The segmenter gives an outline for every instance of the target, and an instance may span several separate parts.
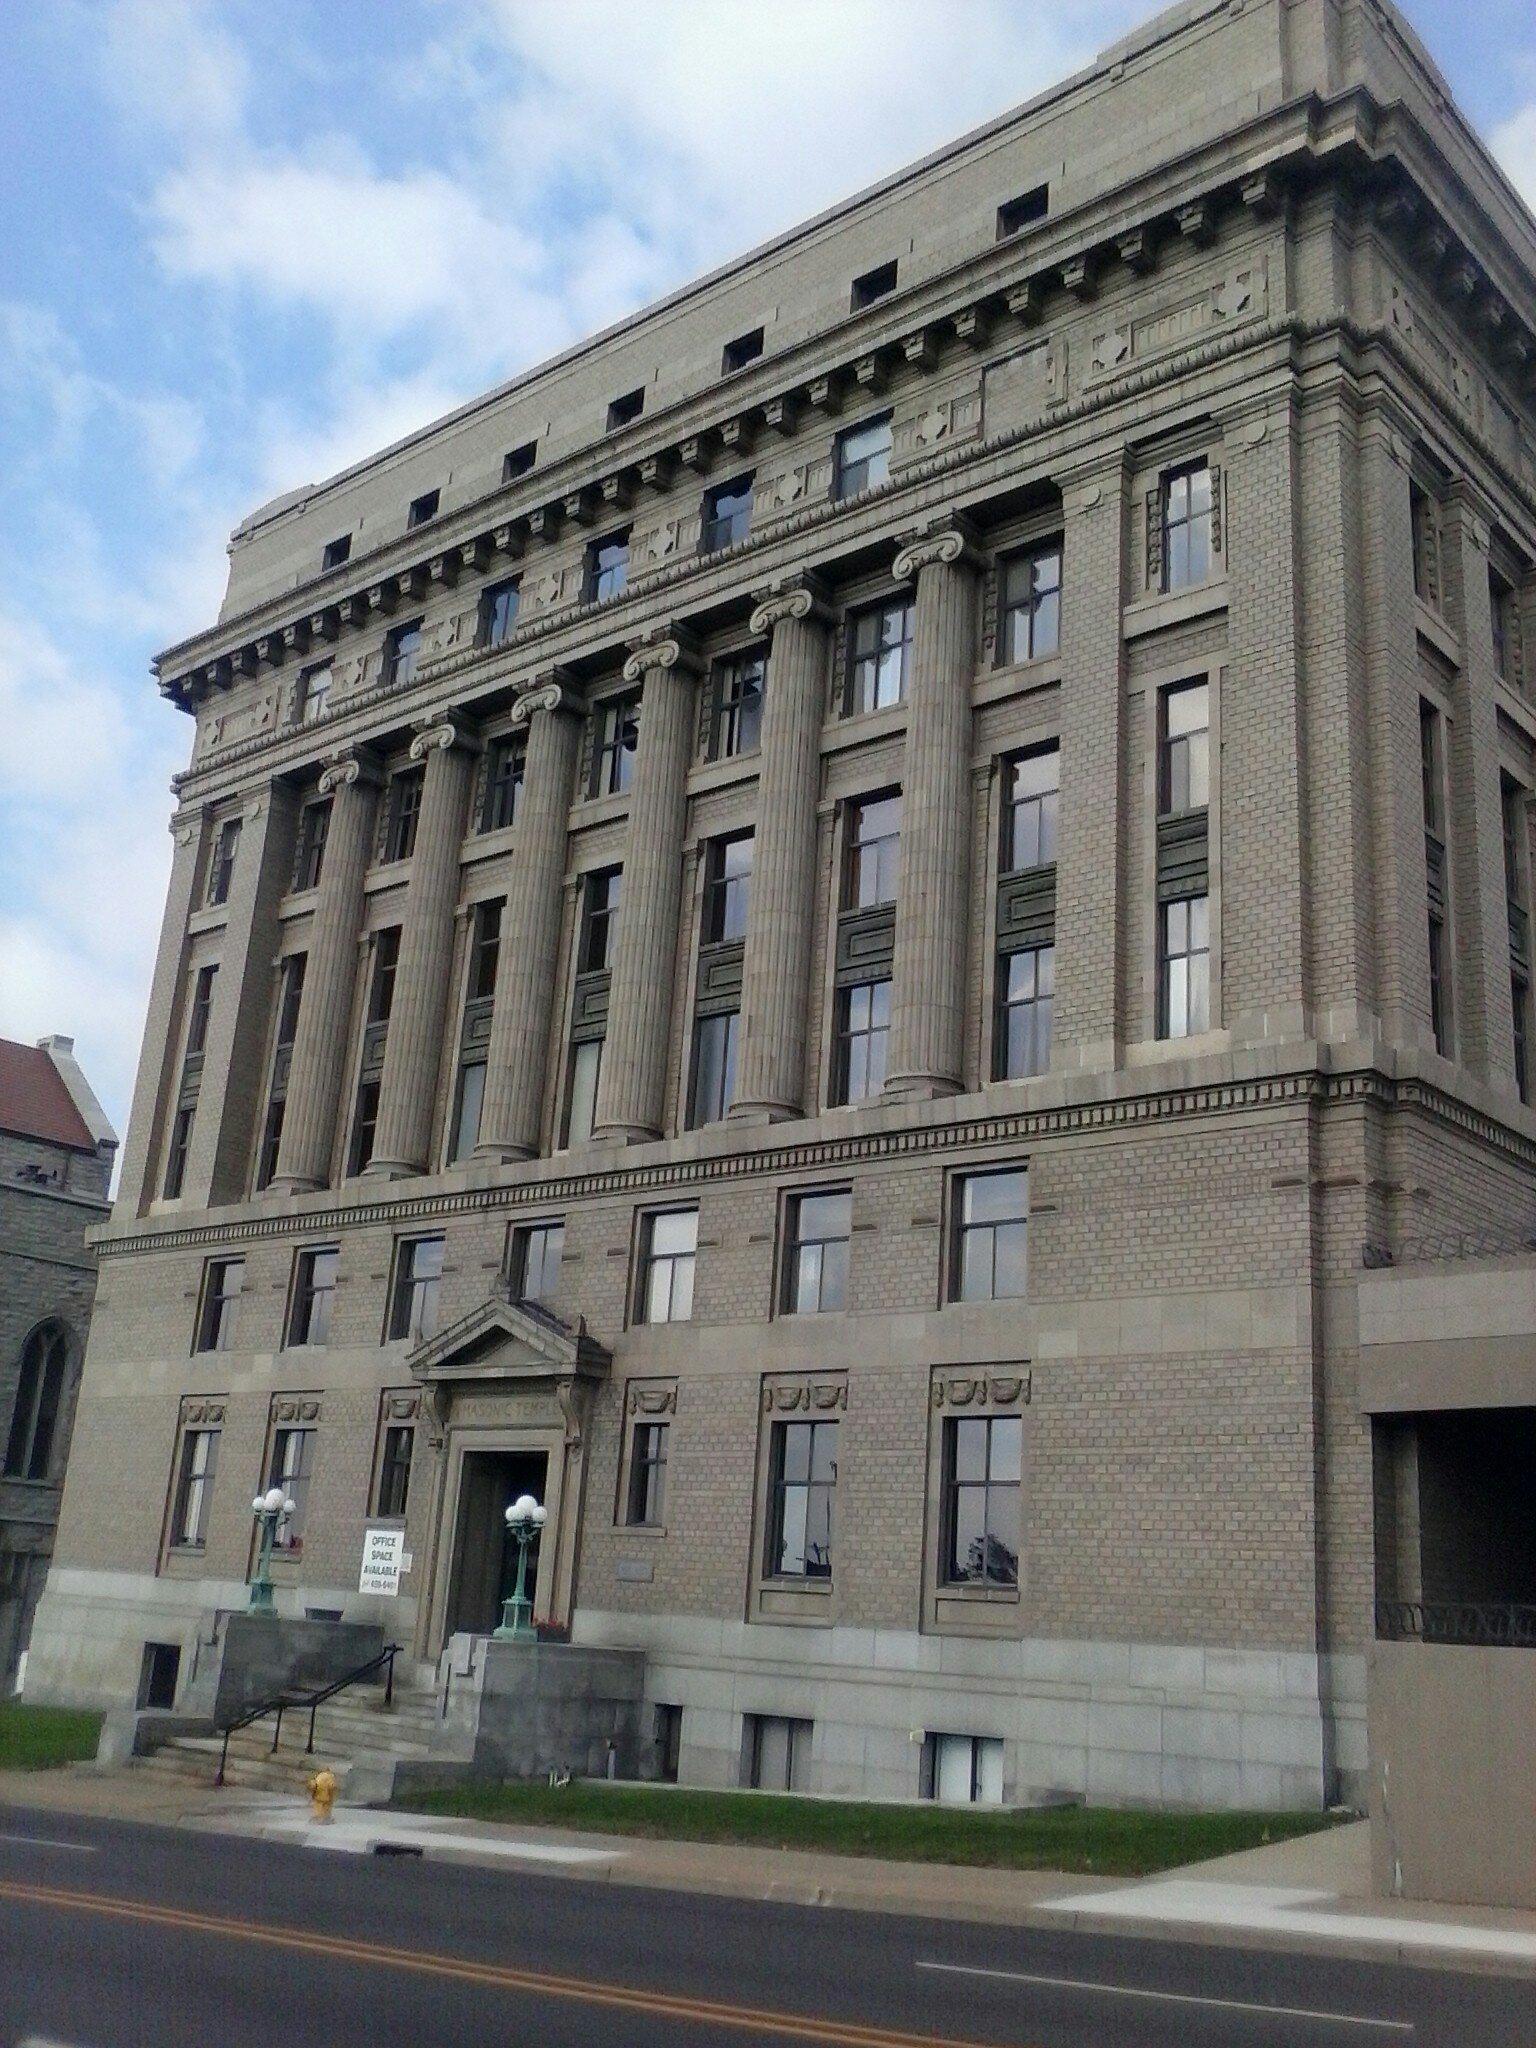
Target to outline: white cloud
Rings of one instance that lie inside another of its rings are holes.
[[[1536,211],[1536,100],[1494,128],[1491,138],[1492,149],[1506,173],[1532,209]]]
[[[99,44],[103,87],[122,117],[135,126],[160,130],[189,139],[227,135],[243,121],[249,81],[248,66],[239,44],[216,20],[205,0],[111,0],[111,4],[90,16],[90,34]]]

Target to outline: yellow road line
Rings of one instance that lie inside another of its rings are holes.
[[[284,1927],[60,1887],[0,1880],[0,1899],[141,1922],[288,1949],[332,1959],[415,1972],[484,1986],[562,1998],[752,2033],[786,2036],[826,2044],[831,2048],[985,2048],[985,2044],[760,2009],[561,1976],[555,1974]]]

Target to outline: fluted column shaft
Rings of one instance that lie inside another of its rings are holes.
[[[433,1114],[452,961],[454,926],[466,808],[475,754],[461,728],[452,718],[432,723],[412,740],[411,758],[425,761],[421,806],[402,923],[395,997],[388,1028],[381,1076],[379,1115],[372,1157],[366,1171],[372,1177],[398,1177],[424,1172],[429,1162]]]
[[[527,724],[528,736],[513,863],[502,922],[486,1080],[477,1157],[501,1160],[535,1156],[538,1152],[558,960],[569,810],[580,736],[581,705],[554,680],[522,694],[512,708],[513,725]]]
[[[804,1114],[810,970],[815,910],[817,823],[828,619],[811,590],[803,587],[772,594],[752,614],[751,631],[772,633],[763,712],[757,818],[743,963],[742,1009],[737,1092],[731,1115],[738,1120],[779,1121]]]
[[[677,637],[655,638],[634,652],[624,666],[626,681],[644,680],[618,924],[610,984],[608,1019],[594,1125],[595,1138],[625,1140],[660,1136],[664,1126],[664,1095],[681,893],[682,849],[686,819],[686,777],[695,729],[693,684],[696,666]]]
[[[902,796],[900,870],[892,976],[891,1018],[887,1094],[924,1097],[957,1092],[963,1085],[965,978],[971,831],[971,698],[975,661],[975,581],[964,533],[954,529],[923,537],[897,554],[897,579],[916,577],[917,588]]]
[[[334,760],[321,775],[319,788],[333,797],[292,1058],[274,1188],[280,1191],[324,1187],[329,1181],[355,979],[364,879],[371,849],[376,775],[359,754],[351,753]]]

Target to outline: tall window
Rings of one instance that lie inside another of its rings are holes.
[[[166,1169],[163,1193],[168,1200],[176,1200],[180,1195],[183,1187],[196,1106],[195,1102],[179,1104],[173,1118],[167,1148]]]
[[[738,940],[745,937],[755,836],[750,832],[712,840],[707,849],[703,923],[704,941],[712,944]]]
[[[589,542],[586,553],[584,579],[584,601],[600,602],[623,593],[627,583],[629,560],[629,529]]]
[[[887,1066],[891,985],[889,979],[849,985],[838,993],[837,1034],[834,1086],[836,1102],[847,1105],[879,1095],[884,1086]]]
[[[1002,664],[1030,662],[1056,652],[1059,644],[1062,558],[1061,542],[1053,541],[1000,564],[1000,611],[997,660]]]
[[[1489,582],[1490,620],[1494,661],[1498,673],[1507,683],[1518,684],[1514,655],[1516,640],[1515,612],[1516,594],[1513,585],[1498,569],[1490,565]]]
[[[513,1290],[517,1299],[547,1306],[555,1294],[563,1252],[563,1220],[553,1220],[520,1226],[514,1231],[510,1262]]]
[[[1060,768],[1059,746],[1052,745],[1015,757],[1005,764],[1002,824],[1001,871],[1007,874],[1018,873],[1056,861]]]
[[[1054,944],[1045,944],[999,955],[996,995],[997,1017],[994,1039],[994,1080],[1008,1080],[1031,1077],[1047,1072],[1050,1065],[1054,1001]]]
[[[415,1431],[411,1422],[386,1423],[381,1443],[374,1510],[375,1516],[391,1519],[403,1518],[407,1510]]]
[[[172,1514],[171,1543],[178,1548],[204,1548],[206,1543],[208,1521],[221,1431],[217,1428],[195,1428],[184,1431]]]
[[[1415,480],[1410,480],[1410,506],[1415,594],[1423,603],[1438,607],[1440,589],[1439,508],[1427,490]]]
[[[1027,1175],[1022,1168],[962,1175],[956,1179],[953,1224],[952,1299],[963,1302],[1021,1298],[1026,1294],[1027,1254]]]
[[[316,887],[320,880],[330,817],[330,799],[320,799],[306,804],[301,811],[296,846],[293,889],[300,891]]]
[[[443,1268],[445,1241],[441,1234],[401,1240],[397,1248],[388,1340],[424,1341],[437,1333],[440,1289]]]
[[[1021,1517],[1022,1420],[1016,1416],[945,1418],[941,1577],[947,1583],[1017,1588]]]
[[[400,950],[401,927],[394,926],[381,929],[375,933],[373,941],[370,988],[367,1016],[368,1024],[385,1024],[391,1015]]]
[[[525,745],[520,735],[505,735],[492,741],[488,749],[485,792],[480,821],[480,831],[487,832],[514,824],[524,779],[526,755]]]
[[[404,688],[412,682],[420,659],[422,644],[422,623],[418,620],[392,629],[386,639],[382,679],[388,687]]]
[[[785,1313],[806,1314],[842,1311],[846,1307],[851,1231],[851,1193],[847,1189],[802,1194],[791,1197],[787,1208],[787,1237],[783,1294]]]
[[[243,1289],[245,1261],[242,1257],[211,1260],[206,1269],[197,1343],[194,1348],[199,1352],[227,1351],[233,1347],[239,1302]]]
[[[473,918],[467,999],[472,1002],[494,997],[499,960],[503,900],[495,899],[476,904]]]
[[[746,538],[750,529],[753,500],[753,478],[750,474],[711,488],[704,496],[700,543],[700,553],[707,554],[729,547]]]
[[[1531,1024],[1531,969],[1530,918],[1526,903],[1525,866],[1521,845],[1526,833],[1525,791],[1511,777],[1500,775],[1503,852],[1511,966],[1511,994],[1515,1075],[1518,1094],[1523,1101],[1531,1100],[1529,1049]]]
[[[482,1113],[487,1074],[486,1059],[464,1061],[460,1068],[456,1090],[452,1138],[450,1144],[450,1163],[459,1163],[471,1157],[477,1144]]]
[[[626,1504],[626,1525],[636,1527],[659,1527],[664,1523],[669,1424],[663,1421],[637,1421],[633,1429]]]
[[[361,1175],[372,1161],[381,1099],[381,1084],[377,1078],[365,1078],[359,1083],[354,1111],[347,1169],[349,1176]]]
[[[6,1477],[41,1482],[49,1477],[55,1433],[64,1397],[68,1364],[68,1338],[62,1324],[47,1321],[31,1333],[24,1346],[2,1470]]]
[[[872,908],[896,901],[900,838],[901,798],[898,792],[856,801],[849,808],[843,899],[843,910]]]
[[[415,768],[400,771],[391,778],[386,805],[386,819],[382,857],[386,863],[410,859],[414,853],[424,782],[424,770]]]
[[[618,866],[590,872],[584,879],[581,926],[578,947],[578,971],[584,973],[600,972],[611,965],[621,893],[622,871]]]
[[[895,706],[905,699],[916,609],[911,598],[897,598],[855,615],[850,622],[849,685],[845,711],[850,715]]]
[[[806,1579],[828,1579],[832,1576],[833,1510],[837,1470],[838,1422],[829,1420],[809,1422],[775,1421],[770,1452],[771,1509],[766,1567],[770,1576]]]
[[[233,878],[236,856],[241,834],[241,819],[227,819],[220,827],[211,862],[207,898],[209,905],[218,906],[227,903]]]
[[[1211,574],[1213,530],[1213,500],[1212,474],[1208,463],[1202,460],[1168,473],[1163,479],[1161,491],[1163,591],[1171,593],[1206,582]]]
[[[732,1010],[707,1014],[698,1019],[695,1031],[693,1076],[689,1108],[688,1127],[695,1130],[724,1119],[735,1096],[739,1042],[739,1011]]]
[[[729,759],[756,749],[760,746],[766,663],[764,651],[757,649],[723,659],[716,666],[711,759]]]
[[[835,442],[833,496],[838,501],[847,499],[862,491],[885,483],[888,479],[892,442],[891,414],[885,413],[840,433]]]
[[[1532,1094],[1530,1064],[1531,984],[1528,976],[1512,969],[1511,976],[1514,1068],[1517,1093],[1522,1102],[1530,1103]]]
[[[303,670],[300,675],[296,704],[297,723],[306,725],[316,722],[326,714],[333,681],[333,665],[328,660],[313,665]]]
[[[188,1056],[200,1055],[205,1051],[212,1010],[213,992],[218,972],[217,964],[200,967],[195,978],[189,1016],[186,1050]]]
[[[339,1263],[339,1249],[333,1246],[302,1249],[297,1256],[288,1341],[291,1346],[325,1346],[328,1342]]]
[[[296,1557],[302,1552],[312,1469],[315,1431],[311,1428],[283,1426],[275,1430],[268,1476],[268,1488],[280,1487],[292,1505],[292,1513],[278,1525],[274,1548]]]
[[[583,1145],[590,1139],[594,1127],[596,1102],[600,1083],[603,1042],[601,1038],[581,1040],[572,1047],[562,1142],[567,1146]]]
[[[691,1318],[697,1238],[698,1210],[693,1208],[653,1213],[642,1220],[640,1282],[637,1294],[638,1321],[650,1324],[687,1321]]]
[[[1168,1040],[1206,1032],[1210,1027],[1209,897],[1202,895],[1164,902],[1159,909],[1159,1035]]]
[[[1160,697],[1161,727],[1159,751],[1159,813],[1166,817],[1209,807],[1209,687],[1202,682],[1165,690]]]
[[[1449,1057],[1452,1041],[1452,1016],[1446,908],[1446,833],[1443,729],[1439,712],[1428,701],[1420,700],[1421,765],[1428,901],[1427,924],[1429,986],[1432,1031],[1436,1050]]]
[[[638,740],[639,700],[632,695],[607,699],[596,710],[595,739],[589,795],[595,797],[624,793],[630,788]]]
[[[480,605],[479,636],[481,647],[498,648],[510,638],[517,619],[520,601],[519,579],[512,578],[487,586],[482,595]]]

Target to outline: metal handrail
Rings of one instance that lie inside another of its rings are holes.
[[[1376,1602],[1376,1632],[1379,1639],[1389,1641],[1417,1641],[1445,1645],[1536,1648],[1536,1605],[1508,1602],[1466,1601],[1380,1600]]]
[[[308,1708],[310,1717],[306,1754],[313,1754],[318,1706],[338,1693],[370,1676],[383,1666],[385,1670],[385,1707],[392,1706],[394,1660],[402,1646],[390,1644],[374,1658],[327,1685],[301,1693],[285,1691],[270,1697],[225,1725],[215,1788],[224,1786],[230,1736],[272,1713],[276,1717],[270,1754],[275,1754],[279,1747],[283,1713],[288,1710]]]

